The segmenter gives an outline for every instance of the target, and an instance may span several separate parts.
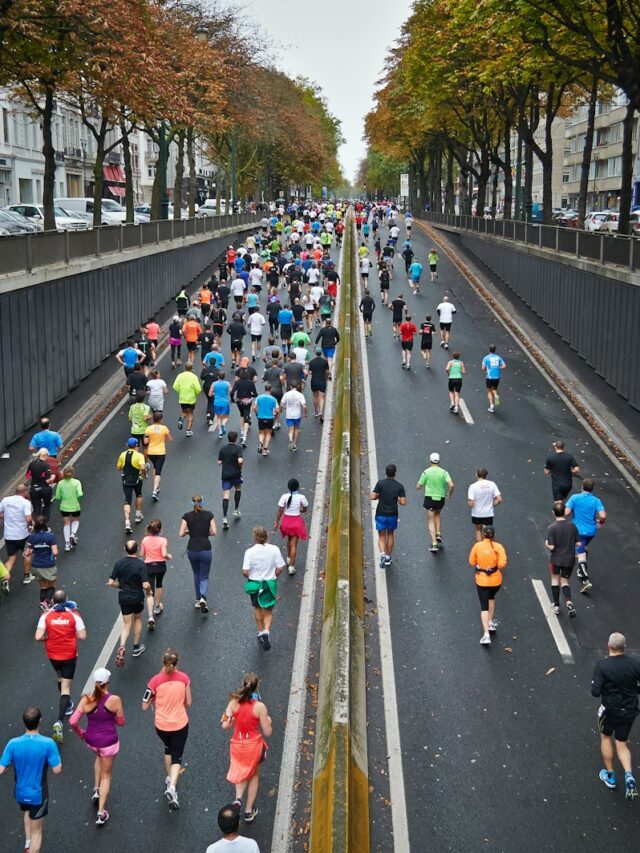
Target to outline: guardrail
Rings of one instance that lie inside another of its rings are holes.
[[[365,671],[363,554],[360,464],[360,420],[358,394],[357,313],[355,278],[355,242],[351,212],[345,230],[341,284],[340,316],[338,326],[340,337],[334,369],[336,388],[336,407],[333,426],[333,447],[324,599],[323,610],[310,843],[311,853],[369,853],[369,819]]]
[[[594,261],[604,265],[613,265],[626,268],[633,271],[640,267],[640,239],[626,235],[617,235],[585,231],[581,229],[512,220],[486,219],[481,217],[433,212],[424,212],[418,218],[433,225],[440,225],[506,239],[519,243],[569,254],[576,258]]]
[[[54,264],[65,263],[84,258],[99,257],[106,254],[163,243],[183,242],[187,238],[210,234],[229,228],[250,224],[256,222],[256,213],[228,214],[212,217],[206,216],[176,220],[170,219],[138,224],[128,224],[98,227],[81,231],[49,231],[12,236],[0,237],[0,274],[30,272],[38,268]]]

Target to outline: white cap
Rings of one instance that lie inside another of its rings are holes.
[[[436,452],[434,452],[430,454],[430,462],[437,464],[440,462],[440,455]]]
[[[96,683],[102,685],[109,683],[111,676],[111,674],[109,670],[105,668],[99,668],[93,673],[92,680]]]

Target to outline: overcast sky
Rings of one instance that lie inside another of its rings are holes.
[[[322,88],[332,113],[340,119],[346,143],[341,149],[340,158],[346,177],[352,181],[365,148],[362,138],[364,117],[371,107],[375,81],[380,77],[387,49],[393,43],[410,12],[411,0],[320,0],[316,3],[272,4],[264,0],[237,0],[250,18],[261,25],[277,43],[285,46],[280,52],[278,66],[293,77],[302,74],[316,81]]]

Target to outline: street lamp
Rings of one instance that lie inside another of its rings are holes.
[[[168,219],[169,200],[167,190],[167,173],[168,151],[168,145],[166,135],[166,124],[164,118],[160,122],[158,135],[159,153],[160,185],[159,189],[160,195],[160,219],[164,220]]]
[[[599,156],[599,152],[596,151],[593,156],[594,165],[593,184],[594,211],[598,209],[597,198],[597,189],[596,185],[597,175]]]
[[[87,192],[86,183],[86,159],[87,139],[83,136],[80,141],[81,142],[83,169],[82,197],[86,197]]]

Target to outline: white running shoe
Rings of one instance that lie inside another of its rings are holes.
[[[483,635],[480,641],[480,644],[487,645],[491,644],[491,639],[489,634],[488,632],[484,634]]]

